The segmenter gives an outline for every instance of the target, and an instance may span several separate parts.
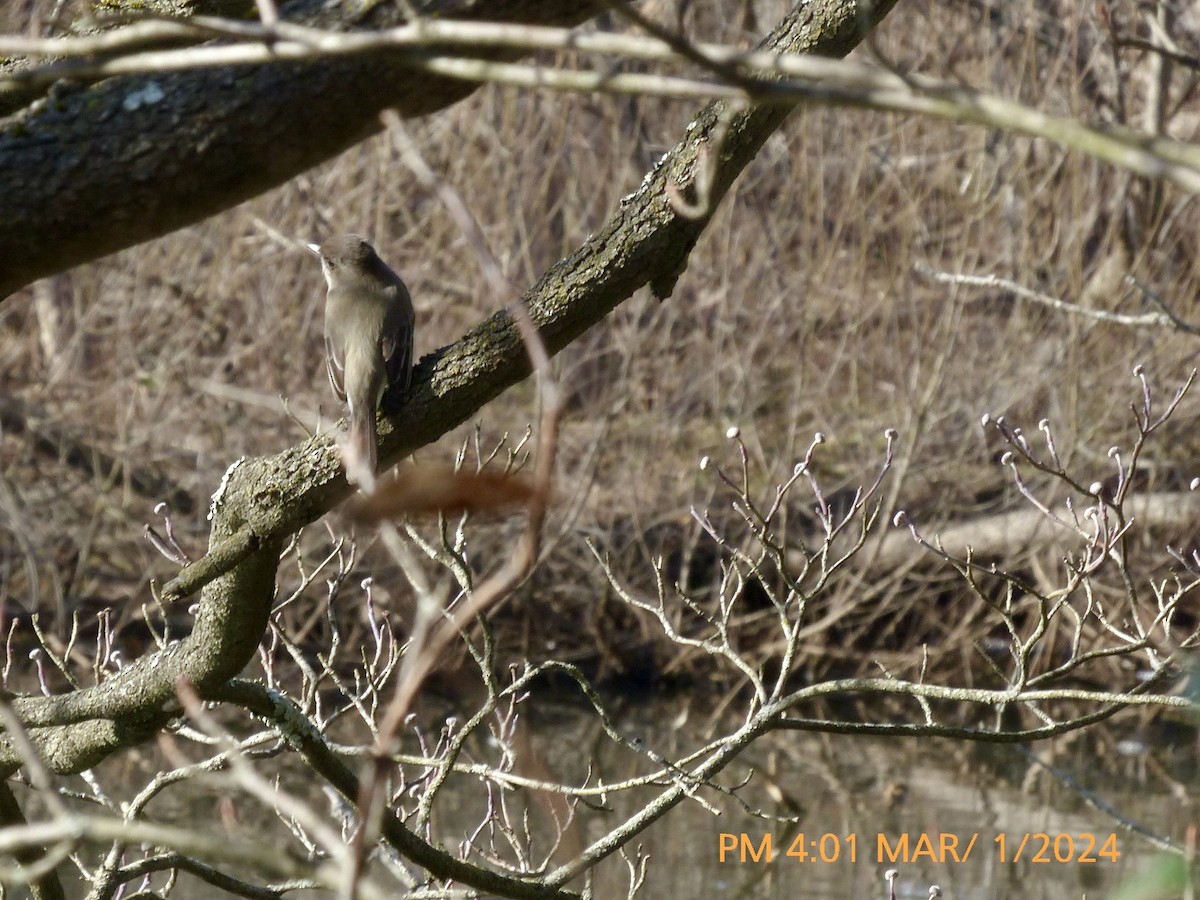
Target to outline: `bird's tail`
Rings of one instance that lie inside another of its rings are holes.
[[[374,410],[369,405],[365,411],[360,408],[351,410],[347,433],[341,442],[339,447],[348,482],[357,485],[363,492],[370,493],[374,491],[377,460],[377,451],[376,444],[377,436]]]

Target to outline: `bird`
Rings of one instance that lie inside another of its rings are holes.
[[[320,244],[306,244],[319,258],[327,286],[324,333],[327,373],[334,393],[346,406],[347,432],[339,447],[347,479],[366,493],[373,493],[377,463],[376,409],[389,389],[405,393],[411,385],[415,314],[409,291],[400,277],[382,261],[370,243],[358,234],[347,234]]]

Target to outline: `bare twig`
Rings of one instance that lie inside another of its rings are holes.
[[[1037,303],[1065,313],[1108,323],[1134,327],[1151,327],[1172,329],[1194,335],[1200,335],[1200,327],[1187,323],[1171,312],[1152,291],[1135,281],[1130,281],[1160,305],[1161,311],[1136,315],[1116,313],[1105,310],[1080,306],[1025,287],[1014,281],[993,274],[975,275],[960,273],[938,272],[919,262],[914,268],[921,274],[939,283],[989,289],[998,289],[1011,293],[1017,297]]]

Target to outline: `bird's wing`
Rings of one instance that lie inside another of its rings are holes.
[[[395,387],[401,392],[407,391],[411,383],[414,339],[414,317],[411,302],[405,289],[401,284],[396,302],[392,304],[387,315],[381,339],[381,350],[387,373],[387,382],[389,387]]]
[[[326,363],[327,374],[333,390],[339,401],[346,402],[346,397],[344,386],[344,360],[339,358],[336,349],[327,335],[325,339]]]

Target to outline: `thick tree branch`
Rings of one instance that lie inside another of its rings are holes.
[[[0,192],[6,209],[0,227],[0,299],[36,279],[194,223],[281,184],[380,130],[379,112],[392,107],[408,118],[439,110],[476,90],[474,86],[459,80],[415,73],[401,62],[365,57],[345,60],[227,68],[161,75],[115,78],[82,90],[63,90],[0,128]],[[481,9],[488,19],[533,24],[574,25],[598,10],[589,0],[492,0]],[[388,27],[401,23],[403,3],[375,3],[355,19],[350,12],[362,3],[327,11],[319,0],[297,0],[285,9],[286,18],[322,27]],[[464,0],[430,0],[412,5],[443,18],[480,16],[479,6]]]

